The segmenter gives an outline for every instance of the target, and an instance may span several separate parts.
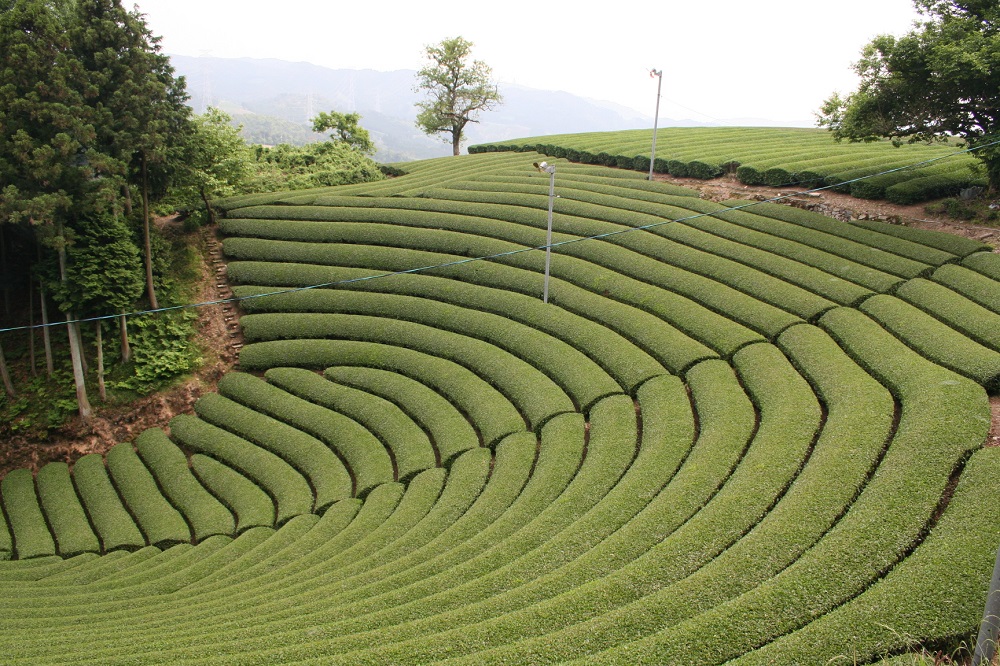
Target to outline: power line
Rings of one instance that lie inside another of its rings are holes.
[[[575,238],[539,246],[523,248],[490,255],[469,258],[409,269],[374,274],[360,277],[274,291],[265,293],[137,311],[123,314],[106,315],[25,326],[0,328],[0,333],[39,329],[64,325],[109,320],[121,317],[132,317],[239,302],[254,299],[346,285],[403,275],[420,273],[436,269],[453,267],[480,261],[494,260],[536,250],[547,250],[583,241],[600,240],[627,233],[652,229],[667,224],[688,221],[732,211],[744,210],[760,204],[778,202],[788,198],[819,192],[876,177],[926,165],[1000,144],[999,140],[984,145],[973,147],[903,166],[829,185],[785,194],[759,201],[754,201],[709,212],[637,226],[589,236]]]

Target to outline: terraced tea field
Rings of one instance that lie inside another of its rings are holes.
[[[827,130],[811,129],[722,127],[666,128],[658,131],[654,172],[709,180],[730,172],[745,185],[800,188],[827,187],[864,199],[887,199],[893,203],[905,205],[958,194],[962,189],[975,185],[985,185],[985,179],[972,169],[979,162],[969,154],[946,157],[960,149],[957,145],[908,144],[896,147],[889,140],[870,143],[836,142]],[[579,163],[607,165],[649,173],[652,130],[628,130],[624,131],[554,135],[470,146],[469,153],[505,151],[534,151]]]
[[[242,365],[188,413],[102,456],[11,473],[0,484],[0,627],[2,664],[391,664],[441,662],[453,664],[776,664],[871,663],[919,645],[948,646],[976,632],[1000,538],[1000,450],[983,446],[990,428],[989,394],[1000,389],[1000,257],[975,241],[875,223],[849,225],[775,203],[734,210],[635,173],[558,161],[550,304],[541,303],[549,180],[531,168],[534,155],[507,151],[414,163],[408,175],[374,184],[230,199],[223,223],[229,278],[244,301]]]

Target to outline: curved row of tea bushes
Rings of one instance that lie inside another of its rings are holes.
[[[131,444],[121,443],[109,450],[105,456],[109,473],[125,504],[146,537],[147,543],[163,548],[176,544],[191,541],[191,530],[184,518],[168,501],[160,492],[152,475],[139,458]]]
[[[45,465],[39,470],[35,480],[39,500],[49,526],[55,538],[58,553],[65,558],[87,552],[93,553],[100,552],[98,539],[90,525],[73,485],[69,471],[69,467],[66,463],[54,462]]]
[[[275,454],[256,446],[241,438],[191,415],[181,414],[170,421],[171,438],[189,450],[212,457],[241,473],[260,486],[275,501],[275,522],[279,525],[298,515],[312,512],[315,501],[313,491],[306,479],[288,463]]]
[[[377,396],[398,407],[425,431],[433,443],[442,464],[447,465],[459,454],[482,445],[481,436],[474,425],[457,406],[435,391],[416,380],[390,371],[359,367],[331,367],[324,370],[323,377],[327,380]],[[315,385],[316,391],[309,390],[301,369],[281,368],[268,371],[265,375],[270,381],[288,390],[316,396],[320,399],[325,391],[317,381],[310,378],[310,382]],[[468,399],[468,393],[463,398]]]
[[[952,329],[979,343],[996,351],[1000,351],[1000,314],[982,306],[935,281],[918,279],[907,282],[896,291],[895,295],[933,316]],[[936,278],[937,273],[931,277]]]
[[[836,143],[825,130],[777,128],[666,128],[658,131],[657,155],[653,161],[653,171],[680,177],[711,179],[731,172],[744,184],[802,188],[845,183],[842,188],[856,196],[868,198],[887,198],[895,203],[909,204],[937,197],[957,194],[962,189],[981,181],[971,168],[975,161],[970,155],[956,155],[946,160],[892,173],[886,171],[950,155],[956,149],[946,146],[905,145],[897,148],[887,141],[861,145]],[[648,129],[610,132],[557,135],[469,146],[470,155],[513,151],[538,153],[575,162],[649,172],[651,133]],[[865,176],[875,177],[853,183],[848,181]]]
[[[233,514],[236,520],[235,533],[239,534],[257,527],[269,527],[276,523],[275,504],[269,495],[257,484],[226,465],[206,455],[195,453],[190,458],[192,471],[205,487],[211,488],[213,493]]]
[[[879,295],[865,301],[859,309],[901,339],[906,341],[907,345],[935,363],[972,379],[991,393],[1000,392],[1000,353],[983,346],[937,320],[919,309],[894,296]]]
[[[1000,313],[1000,294],[997,287],[1000,282],[1000,274],[993,276],[976,271],[972,267],[978,258],[991,258],[992,254],[976,253],[965,260],[962,265],[949,264],[938,269],[929,277],[934,281],[969,299],[994,313]]]
[[[241,351],[241,364],[248,369],[264,370],[278,364],[269,359],[295,359],[294,366],[317,368],[335,364],[326,361],[327,349],[334,350],[356,343],[364,345],[377,344],[415,351],[463,365],[498,388],[526,417],[533,429],[558,413],[575,410],[571,397],[560,383],[531,363],[509,352],[477,339],[420,324],[365,315],[307,314],[249,315],[243,318],[243,332],[250,344]],[[288,345],[316,350],[313,356],[296,358],[286,355]],[[600,395],[599,390],[573,395],[582,402],[593,393]],[[543,357],[544,348],[535,347],[538,357]],[[584,376],[589,388],[594,385]]]
[[[10,525],[16,555],[21,559],[27,559],[55,555],[57,551],[54,539],[48,528],[36,494],[34,476],[30,470],[20,469],[8,473],[0,483],[0,495],[3,501],[4,510]]]
[[[121,499],[111,482],[105,464],[104,457],[99,454],[89,454],[82,457],[75,462],[72,469],[74,483],[102,545],[104,552],[109,552],[121,549],[128,550],[136,550],[147,544],[134,519],[122,503]]]
[[[142,433],[135,441],[136,452],[155,478],[158,486],[170,503],[180,511],[190,526],[194,540],[198,542],[215,535],[232,535],[236,533],[235,517],[225,506],[202,486],[192,473],[186,455],[159,429],[151,429]]]
[[[353,496],[364,496],[379,484],[396,481],[392,457],[382,442],[355,420],[337,411],[315,390],[310,391],[309,387],[316,384],[326,387],[321,378],[306,370],[288,377],[286,382],[275,382],[273,375],[269,377],[273,384],[246,373],[231,373],[221,379],[217,388],[220,394],[247,407],[285,423],[320,440],[342,459],[352,478]],[[430,465],[415,468],[424,470]],[[422,453],[418,447],[416,453]]]
[[[252,443],[256,446],[277,456],[293,467],[308,483],[315,498],[314,511],[321,513],[336,501],[350,497],[353,486],[351,476],[341,460],[327,445],[310,435],[250,408],[245,407],[217,393],[209,393],[195,403],[195,412],[202,420]]]

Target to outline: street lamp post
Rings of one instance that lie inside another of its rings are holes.
[[[546,248],[544,280],[543,293],[543,303],[548,304],[549,281],[551,260],[551,255],[553,216],[555,167],[543,161],[540,163],[534,163],[535,168],[541,172],[549,174],[550,180],[547,225]]]
[[[649,173],[648,180],[652,181],[654,168],[658,123],[659,107],[661,95],[662,79],[662,70],[650,69],[650,77],[658,77],[658,86],[656,102],[656,109],[654,117],[654,123]]]

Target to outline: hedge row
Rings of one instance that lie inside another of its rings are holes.
[[[953,469],[969,451],[981,445],[989,423],[983,389],[921,359],[857,311],[841,308],[826,314],[820,322],[861,365],[888,386],[900,400],[902,408],[898,429],[878,471],[842,520],[802,557],[770,581],[733,600],[644,639],[598,655],[595,663],[647,660],[662,663],[722,663],[799,628],[858,595],[904,557],[922,535],[923,528],[932,517]]]
[[[106,454],[108,471],[126,506],[135,518],[148,543],[162,548],[181,543],[190,543],[192,537],[190,528],[184,518],[160,492],[152,475],[139,458],[131,444],[123,442],[113,447]]]
[[[36,482],[39,500],[49,526],[55,538],[58,552],[62,557],[70,557],[86,552],[95,553],[100,552],[100,545],[97,537],[90,525],[82,505],[73,486],[67,463],[53,462],[45,465],[38,472]]]
[[[190,525],[194,540],[198,542],[215,535],[235,535],[236,524],[233,514],[217,499],[199,483],[192,473],[186,455],[159,429],[151,429],[143,432],[135,441],[137,453],[155,478],[158,486],[172,505],[178,508]]]
[[[830,235],[850,240],[857,244],[842,246],[854,260],[897,275],[908,277],[919,275],[931,266],[939,266],[953,260],[954,254],[915,241],[879,233],[879,225],[872,225],[870,229],[844,223],[816,212],[777,203],[741,201],[731,200],[722,203],[726,206],[753,204],[749,211],[776,220],[780,220],[797,226],[822,232],[817,238],[825,239],[824,247],[829,246],[831,251],[836,253],[836,244],[830,242]],[[877,258],[868,259],[868,253]],[[863,252],[857,252],[862,248],[869,248]]]
[[[979,181],[966,167],[970,160],[961,160],[961,166],[950,163],[880,175],[885,170],[907,165],[931,155],[940,156],[947,148],[907,147],[906,156],[895,150],[885,151],[886,144],[859,146],[835,146],[826,133],[757,128],[734,134],[730,128],[713,128],[701,131],[686,128],[662,131],[670,137],[664,144],[675,157],[656,157],[653,161],[653,172],[708,180],[731,172],[744,185],[805,188],[846,183],[843,190],[862,198],[887,198],[895,203],[908,204],[953,194]],[[640,152],[644,148],[648,151],[650,135],[647,131],[643,140],[634,132],[610,132],[602,134],[563,135],[470,146],[470,154],[512,151],[538,153],[575,162],[649,172],[650,156]],[[848,182],[869,175],[876,177],[855,182]]]
[[[405,482],[421,471],[437,466],[438,453],[428,435],[409,415],[392,403],[376,395],[334,383],[308,370],[291,368],[278,368],[267,371],[267,379],[286,391],[327,409],[329,425],[337,424],[344,431],[337,439],[347,440],[342,447],[355,449],[355,455],[348,459],[346,450],[343,455],[348,460],[360,459],[362,465],[373,459],[377,461],[378,477],[369,472],[364,472],[364,476],[371,479],[366,485],[369,491],[377,478],[379,483],[398,480]],[[357,470],[354,475],[360,476],[363,470]],[[242,382],[247,385],[252,381],[248,379]],[[353,461],[350,468],[356,469]]]
[[[358,367],[332,367],[325,370],[324,375],[328,380],[376,395],[395,405],[417,423],[429,435],[440,455],[442,463],[447,465],[457,454],[481,446],[480,435],[461,409],[439,393],[418,381],[392,371]],[[304,383],[298,380],[293,387],[293,379],[300,373],[293,369],[275,369],[265,373],[269,380],[290,390],[300,390]],[[472,391],[463,395],[459,406],[464,405],[464,400],[478,392]]]
[[[352,492],[352,479],[344,464],[325,444],[308,434],[250,408],[245,407],[217,393],[208,393],[195,403],[195,411],[201,419],[233,434],[279,457],[293,467],[307,481],[315,496],[314,510],[320,514],[336,501],[350,497]]]
[[[123,505],[119,496],[111,482],[102,456],[98,454],[89,454],[80,458],[75,462],[72,470],[74,483],[88,514],[101,541],[103,551],[108,552],[121,549],[128,550],[135,550],[144,546],[146,542],[132,516]]]
[[[993,393],[1000,391],[1000,353],[985,347],[910,304],[893,296],[879,295],[867,300],[860,306],[861,310],[905,342],[907,346],[917,351],[935,363],[971,379]]]
[[[483,341],[418,324],[379,317],[308,313],[310,314],[247,315],[241,321],[245,337],[250,343],[241,351],[241,366],[251,370],[263,370],[278,366],[290,366],[318,368],[336,364],[328,361],[327,354],[349,347],[350,343],[396,347],[451,361],[466,367],[501,390],[505,397],[519,409],[533,429],[555,414],[576,409],[566,392],[548,376],[521,358]]]
[[[207,423],[193,416],[181,414],[170,421],[171,437],[185,447],[197,453],[203,453],[234,469],[257,484],[275,501],[275,523],[280,525],[297,515],[311,512],[314,505],[314,494],[305,478],[289,464],[276,455],[222,429]]]
[[[1000,280],[1000,257],[997,257],[995,253],[987,251],[981,252],[968,255],[962,263],[965,266],[995,280]]]
[[[1000,351],[1000,314],[990,310],[938,283],[922,279],[908,281],[896,291],[895,295],[926,312],[956,331],[995,351]]]
[[[994,561],[995,535],[1000,529],[1000,515],[990,493],[982,492],[994,480],[1000,449],[986,448],[974,453],[962,472],[958,485],[940,520],[911,556],[863,594],[803,628],[735,661],[739,665],[845,660],[868,662],[920,644],[937,644],[942,637],[975,637],[978,628]],[[889,664],[932,664],[931,660],[910,654],[892,659]],[[845,651],[843,636],[850,635],[850,653]]]
[[[28,559],[56,555],[56,546],[53,537],[46,524],[36,493],[33,473],[26,469],[17,469],[8,473],[0,483],[0,493],[13,536],[14,551],[19,559]]]
[[[196,453],[190,457],[192,471],[203,484],[212,491],[227,508],[231,510],[236,520],[234,533],[239,534],[256,527],[270,527],[276,523],[275,508],[273,500],[256,484],[238,472],[208,456]]]
[[[943,266],[936,270],[931,276],[932,280],[941,284],[996,314],[1000,314],[1000,285],[996,278],[978,271],[975,265],[985,263],[977,260],[981,257],[991,257],[991,254],[977,253],[965,260],[961,266],[952,264]]]
[[[274,369],[268,375],[269,383],[247,373],[229,373],[220,380],[218,390],[220,394],[256,411],[286,423],[318,439],[337,453],[349,470],[354,487],[353,496],[363,497],[377,485],[394,481],[393,462],[383,444],[355,420],[336,411],[322,400],[322,394],[308,388],[317,384],[325,387],[325,382],[312,372],[289,369]]]

